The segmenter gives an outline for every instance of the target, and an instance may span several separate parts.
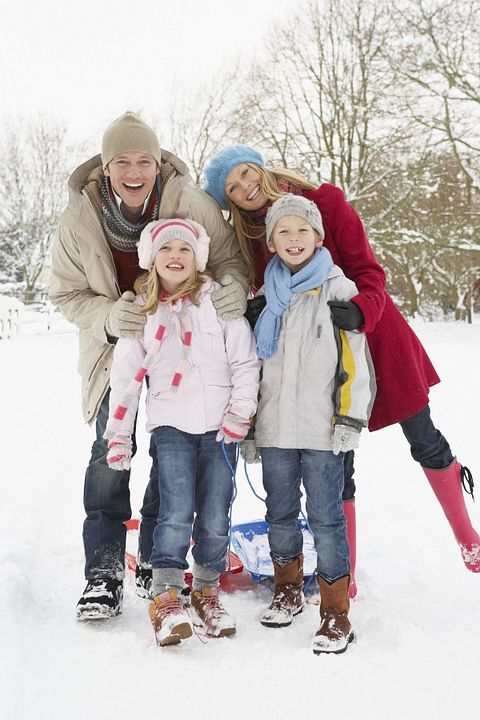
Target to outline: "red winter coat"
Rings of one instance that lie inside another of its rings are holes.
[[[324,246],[332,253],[333,262],[341,268],[347,277],[354,281],[359,291],[352,299],[361,309],[365,318],[365,324],[361,329],[366,333],[376,375],[377,392],[368,427],[372,431],[398,422],[415,414],[428,404],[429,387],[435,385],[440,380],[421,343],[392,301],[385,289],[386,281],[385,274],[375,257],[358,214],[346,201],[340,189],[328,183],[324,183],[317,189],[310,191],[301,191],[303,196],[315,202],[322,216],[325,233]],[[263,252],[259,242],[253,241],[254,254],[263,265]]]

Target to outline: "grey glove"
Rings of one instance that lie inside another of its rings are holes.
[[[213,305],[222,318],[227,320],[238,318],[244,314],[247,306],[247,296],[244,288],[239,281],[235,279],[232,275],[226,274],[217,281],[223,286],[212,294],[212,299]]]
[[[133,292],[127,291],[115,302],[105,322],[105,329],[107,334],[114,337],[129,338],[136,338],[142,335],[146,321],[146,315],[141,312],[139,306],[132,304],[135,297]]]
[[[256,447],[254,439],[245,439],[240,444],[240,452],[242,457],[246,462],[248,464],[256,464],[261,462],[261,457],[260,450]]]
[[[355,449],[359,447],[360,431],[350,426],[339,423],[335,425],[333,433],[333,446],[332,450],[334,455],[337,455],[341,452],[347,452]]]

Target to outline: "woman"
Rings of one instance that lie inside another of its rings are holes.
[[[445,514],[459,545],[465,565],[471,572],[480,572],[480,537],[471,524],[462,492],[462,484],[468,493],[473,494],[473,482],[470,471],[456,460],[447,441],[430,419],[428,389],[440,380],[422,345],[385,290],[386,274],[377,262],[358,214],[346,201],[343,192],[332,184],[324,183],[318,187],[286,169],[268,170],[259,151],[244,145],[234,145],[217,152],[206,164],[204,189],[214,198],[223,210],[229,210],[233,226],[249,268],[251,285],[253,292],[263,284],[263,275],[269,256],[265,240],[265,216],[272,202],[286,193],[299,194],[313,201],[321,212],[325,233],[324,245],[330,252],[334,261],[357,286],[359,293],[348,302],[330,301],[333,322],[340,328],[347,330],[358,329],[366,334],[375,369],[377,392],[369,423],[371,432],[399,422],[410,446],[412,456],[421,466]],[[353,574],[355,564],[355,530],[353,466],[353,452],[345,454],[345,472],[344,507],[348,525]],[[351,597],[357,592],[352,580]]]

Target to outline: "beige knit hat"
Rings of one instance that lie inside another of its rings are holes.
[[[148,125],[137,115],[131,111],[127,111],[122,115],[111,123],[104,133],[102,140],[102,151],[101,156],[103,169],[105,169],[111,160],[118,154],[131,151],[136,152],[143,152],[153,157],[159,166],[161,162],[161,151],[157,135],[152,128]]]

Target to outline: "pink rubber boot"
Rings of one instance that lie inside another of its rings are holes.
[[[348,590],[349,599],[353,599],[357,594],[357,589],[355,577],[356,559],[356,524],[355,501],[354,499],[343,502],[343,507],[346,520],[347,534],[347,538],[350,550],[350,584]]]
[[[446,468],[438,470],[426,468],[422,468],[439,502],[450,525],[461,550],[462,557],[467,569],[473,572],[480,572],[480,537],[471,524],[465,504],[462,487],[466,481],[470,488],[465,490],[473,495],[473,481],[469,470],[461,465],[455,458],[452,463]]]

